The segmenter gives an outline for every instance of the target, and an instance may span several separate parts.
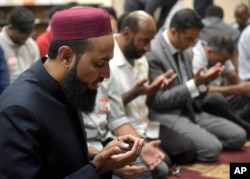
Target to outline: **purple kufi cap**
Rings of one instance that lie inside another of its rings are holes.
[[[54,14],[51,20],[51,27],[52,39],[57,40],[78,40],[85,39],[102,36],[107,35],[112,33],[109,13],[104,10],[100,8],[88,7],[75,7],[77,8],[72,8],[59,11]]]

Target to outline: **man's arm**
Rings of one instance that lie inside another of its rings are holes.
[[[246,81],[241,81],[237,74],[235,70],[225,75],[225,79],[226,79],[228,83],[229,81],[229,85],[224,86],[220,86],[210,85],[208,92],[209,93],[214,93],[218,92],[221,93],[226,96],[233,95],[238,95],[249,96],[250,94],[249,90],[250,86],[250,82]]]
[[[138,96],[141,95],[146,94],[146,89],[147,87],[145,83],[148,81],[146,78],[136,83],[136,84],[133,88],[126,92],[122,94],[122,100],[124,105],[126,105]]]
[[[221,93],[226,96],[233,95],[239,95],[246,96],[250,96],[250,82],[248,81],[243,81],[239,83],[240,84],[225,86],[211,86],[209,87],[209,91],[207,92],[212,93],[217,92]]]
[[[146,84],[146,83],[148,80],[149,79],[145,78],[138,82],[136,84],[132,89],[122,94],[122,97],[124,105],[128,105],[127,104],[138,96],[141,95],[147,95],[147,102],[150,101],[159,90],[163,90],[167,88],[173,82],[177,76],[177,74],[172,71],[174,70],[171,69],[157,76],[150,84]]]

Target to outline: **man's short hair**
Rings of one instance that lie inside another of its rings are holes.
[[[9,24],[10,24],[15,28],[19,30],[24,32],[28,30],[33,29],[35,26],[35,18],[33,12],[28,9],[24,7],[17,7],[13,8],[10,14],[9,20]]]
[[[226,34],[221,34],[223,35],[216,35],[212,37],[208,40],[208,46],[212,47],[216,53],[218,53],[222,51],[223,50],[225,50],[231,54],[233,54],[235,46],[233,41],[231,37],[230,36]]]
[[[170,27],[172,27],[176,29],[177,31],[182,32],[192,28],[199,29],[199,30],[203,28],[204,25],[203,24],[200,17],[196,11],[192,9],[188,8],[186,8],[178,11],[174,14],[170,22]]]
[[[222,19],[223,19],[224,14],[223,10],[220,6],[212,5],[208,7],[207,8],[205,14],[206,17],[218,17]]]

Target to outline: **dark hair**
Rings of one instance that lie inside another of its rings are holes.
[[[88,40],[90,39],[86,39],[82,40],[51,40],[48,50],[48,57],[51,59],[55,59],[57,57],[59,48],[62,46],[68,46],[75,52],[77,56],[81,56],[84,52],[92,49],[93,48],[94,48],[93,44]]]
[[[81,5],[79,3],[75,1],[71,1],[71,2],[66,3],[66,7],[69,8],[76,6],[77,6]]]
[[[119,17],[117,25],[118,31],[119,32],[120,32],[122,24],[124,20],[129,13],[124,13]]]
[[[138,29],[139,20],[138,17],[132,16],[128,14],[126,14],[123,18],[123,19],[121,23],[121,25],[119,29],[119,32],[123,30],[125,27],[129,27],[133,33],[136,33]]]
[[[13,8],[10,14],[9,23],[10,24],[15,28],[19,30],[24,32],[31,29],[35,27],[35,21],[34,14],[28,9],[24,7],[17,7]]]
[[[172,27],[176,29],[177,31],[182,32],[192,28],[202,29],[204,25],[203,25],[200,17],[196,11],[192,9],[186,8],[178,11],[174,14],[170,22],[170,28]]]
[[[206,9],[205,15],[206,13],[206,17],[212,17],[210,16],[218,17],[222,19],[223,19],[224,14],[223,10],[220,6],[212,5],[210,6]]]
[[[116,21],[117,19],[117,15],[115,9],[112,7],[101,7],[109,13],[109,15],[110,15],[114,17]]]
[[[225,50],[231,54],[235,51],[234,50],[235,46],[233,41],[232,38],[228,35],[224,34],[222,35],[216,35],[209,39],[208,42],[208,46],[212,47],[216,53],[218,53],[225,49]]]
[[[52,17],[56,12],[67,8],[67,6],[65,5],[58,5],[51,7],[48,11],[48,18],[51,19]]]

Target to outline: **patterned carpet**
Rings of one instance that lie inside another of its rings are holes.
[[[237,162],[241,163],[250,163],[250,141],[247,141],[243,149],[240,151],[223,151],[220,155],[217,161],[213,163],[196,163],[192,165],[186,166],[181,166],[181,171],[180,176],[171,176],[167,179],[229,179],[229,163],[233,163]],[[250,175],[249,178],[250,179]]]

